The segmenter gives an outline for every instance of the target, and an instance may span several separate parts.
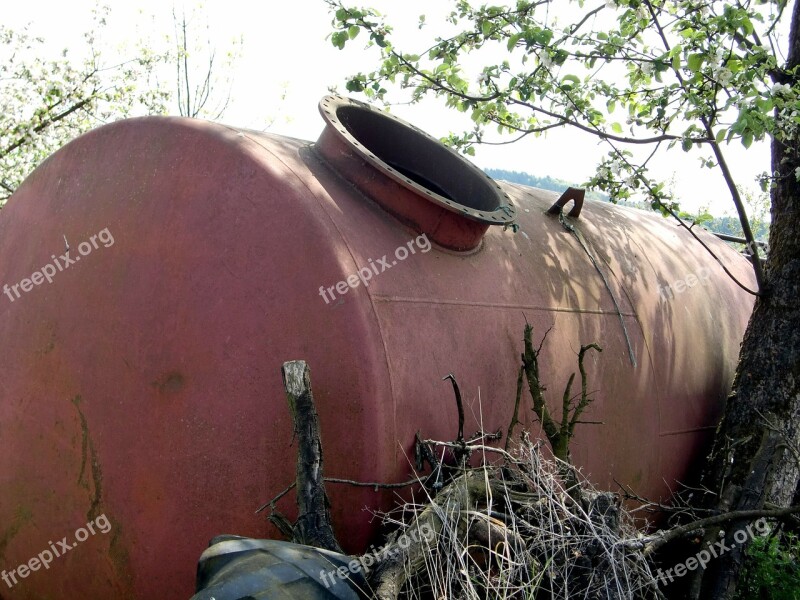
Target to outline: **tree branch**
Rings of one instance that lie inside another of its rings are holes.
[[[780,519],[800,512],[800,505],[786,508],[769,510],[749,510],[735,511],[704,518],[636,541],[637,545],[641,544],[645,555],[651,554],[668,543],[685,536],[699,529],[710,526],[733,521],[763,518],[771,518]]]

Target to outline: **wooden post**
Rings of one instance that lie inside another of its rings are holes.
[[[304,360],[284,362],[282,373],[286,395],[294,425],[294,435],[298,441],[296,476],[296,493],[299,515],[294,527],[295,542],[342,553],[341,548],[335,536],[330,522],[329,503],[324,486],[323,455],[318,422],[310,381],[310,369]]]

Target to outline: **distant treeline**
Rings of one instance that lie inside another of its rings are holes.
[[[744,236],[738,217],[728,216],[722,217],[714,217],[709,221],[702,222],[703,227],[715,232],[740,237]],[[755,239],[765,241],[769,238],[769,222],[751,222],[751,227]]]
[[[548,176],[540,177],[535,176],[528,173],[498,169],[483,169],[487,174],[494,179],[503,180],[528,186],[561,193],[565,191],[568,187],[581,187],[579,183],[566,181]],[[609,202],[608,195],[598,192],[587,190],[585,197],[597,200]]]
[[[483,169],[490,177],[497,179],[561,193],[569,187],[581,187],[578,183],[573,183],[547,176],[539,177],[528,173],[498,169]],[[743,233],[738,218],[733,216],[713,217],[705,214],[701,220],[702,226],[712,231],[735,236],[742,237]],[[769,224],[761,222],[751,223],[755,238],[759,240],[767,240]],[[599,192],[587,191],[586,198],[609,202],[609,196]],[[650,210],[648,206],[641,203],[631,202],[626,202],[625,205],[644,210]]]

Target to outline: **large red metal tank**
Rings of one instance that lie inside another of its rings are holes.
[[[414,433],[453,440],[458,422],[446,373],[455,373],[467,402],[467,431],[505,429],[511,417],[525,318],[534,325],[536,338],[552,327],[540,358],[543,380],[556,407],[580,345],[598,341],[605,349],[586,360],[595,400],[585,417],[605,424],[580,426],[573,450],[575,460],[600,485],[611,486],[614,478],[655,499],[664,498],[687,471],[716,421],[730,382],[752,302],[672,220],[589,200],[574,221],[603,271],[620,310],[579,242],[547,211],[555,194],[493,181],[422,133],[364,105],[330,96],[320,106],[329,124],[317,144],[177,117],[133,119],[102,127],[69,143],[35,170],[0,213],[0,284],[9,286],[0,297],[0,567],[17,579],[0,582],[2,598],[185,598],[192,594],[196,558],[213,535],[226,532],[255,537],[276,535],[255,508],[293,481],[295,453],[279,368],[286,359],[308,360],[321,421],[327,475],[367,481],[406,480]],[[334,522],[349,551],[362,550],[375,527],[363,507],[386,508],[389,495],[331,485]],[[740,280],[753,285],[748,262],[710,235],[698,233]],[[361,268],[373,272],[367,286],[346,284]],[[48,550],[63,550],[44,566]],[[502,228],[516,218],[519,231]]]

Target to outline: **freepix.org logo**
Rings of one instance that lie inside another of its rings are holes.
[[[62,556],[71,550],[77,547],[79,543],[86,541],[89,537],[99,533],[106,534],[111,530],[111,524],[105,514],[101,514],[83,527],[78,528],[74,533],[75,542],[70,543],[67,536],[56,542],[48,541],[49,548],[43,550],[35,557],[9,571],[2,570],[0,577],[10,589],[19,582],[19,579],[25,579],[34,572],[43,568],[47,571],[54,559]]]
[[[416,238],[409,241],[406,245],[398,247],[394,252],[395,259],[390,261],[388,254],[374,261],[369,258],[367,266],[363,266],[355,273],[329,287],[320,286],[319,293],[327,305],[336,298],[336,294],[343,295],[362,284],[367,288],[372,278],[388,270],[407,258],[411,254],[416,254],[416,246],[420,249],[423,254],[431,250],[431,242],[424,233]]]
[[[350,574],[355,574],[372,567],[375,563],[386,560],[395,556],[404,550],[410,547],[412,543],[424,541],[428,543],[432,542],[436,536],[436,532],[429,524],[424,524],[417,529],[412,529],[399,537],[395,545],[388,545],[379,551],[371,547],[372,551],[359,558],[351,560],[347,565],[329,571],[321,570],[318,576],[328,590],[337,583],[337,579],[342,580],[348,578]]]
[[[683,562],[667,570],[658,569],[656,573],[656,580],[658,585],[665,585],[674,581],[697,569],[705,569],[709,562],[744,544],[758,535],[766,535],[769,531],[769,526],[766,520],[762,517],[752,524],[748,524],[745,529],[739,529],[734,532],[733,537],[734,543],[726,544],[725,531],[719,531],[720,540],[714,543],[709,543],[705,548]]]
[[[101,243],[106,249],[114,244],[114,238],[107,227],[90,237],[88,241],[81,242],[77,248],[79,256],[70,257],[71,250],[67,249],[66,253],[58,257],[54,255],[51,256],[52,261],[19,282],[12,285],[4,284],[3,291],[11,303],[21,297],[20,289],[24,294],[30,292],[34,287],[42,284],[46,281],[51,284],[56,274],[65,270],[75,264],[94,250],[99,248]]]

